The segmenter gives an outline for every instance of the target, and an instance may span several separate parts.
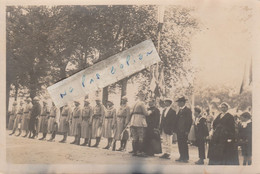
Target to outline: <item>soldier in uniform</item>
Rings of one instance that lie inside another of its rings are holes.
[[[82,110],[81,110],[79,106],[80,104],[80,102],[76,101],[74,101],[75,107],[72,113],[71,118],[71,135],[74,136],[75,136],[75,140],[69,144],[74,144],[79,145],[80,143],[80,138],[81,130],[80,125],[82,120],[81,115]]]
[[[49,116],[48,121],[48,132],[51,133],[51,138],[47,141],[53,141],[55,139],[57,128],[56,117],[57,119],[57,109],[53,101],[52,103],[52,107],[51,107]]]
[[[90,105],[89,107],[90,102],[86,99],[85,98],[84,104],[84,108],[82,110],[82,114],[81,131],[81,138],[84,138],[84,143],[80,145],[82,146],[86,146],[88,144],[90,147],[91,133],[91,129],[92,119],[93,111],[91,107]]]
[[[139,93],[138,95],[139,101],[137,101],[133,108],[132,116],[131,119],[130,124],[131,132],[133,140],[133,156],[145,156],[144,152],[143,141],[144,143],[145,130],[146,126],[147,128],[146,116],[150,115],[149,114],[144,103],[145,99],[145,95],[143,93]]]
[[[101,130],[103,121],[105,114],[105,108],[101,102],[101,100],[100,99],[96,99],[96,106],[94,108],[93,118],[92,125],[92,138],[96,138],[96,143],[91,147],[98,147],[101,137]]]
[[[121,151],[125,149],[126,144],[127,143],[122,140],[121,139],[121,135],[123,131],[126,127],[129,121],[130,115],[130,108],[127,104],[128,99],[126,98],[128,97],[124,96],[121,99],[121,104],[120,108],[117,113],[115,121],[115,132],[114,136],[113,149],[116,149],[116,141],[121,140],[120,147],[117,151]]]
[[[60,143],[65,143],[67,138],[67,135],[69,131],[69,123],[70,113],[71,113],[70,109],[67,104],[62,108],[61,116],[59,122],[60,120],[59,131],[59,132],[63,134],[63,138],[60,142],[59,140]]]
[[[12,109],[9,119],[8,128],[9,130],[13,130],[13,129],[14,127],[14,122],[16,118],[17,112],[17,102],[15,101],[14,100]],[[13,131],[12,132],[12,133],[8,135],[11,135],[15,132]]]
[[[104,120],[103,121],[103,128],[102,133],[104,138],[107,138],[108,142],[107,140],[107,146],[102,149],[109,149],[111,146],[113,138],[113,132],[115,120],[116,114],[116,109],[112,106],[114,105],[112,101],[107,101],[107,108]],[[115,151],[115,147],[113,147],[113,151]]]
[[[47,102],[45,101],[43,101],[43,105],[40,116],[39,115],[38,129],[38,133],[42,132],[43,134],[42,138],[38,139],[40,140],[44,140],[46,137],[48,130],[47,131],[48,122],[49,108],[48,110]]]
[[[29,122],[30,118],[31,106],[31,100],[32,99],[28,98],[24,101],[26,101],[26,104],[23,112],[22,125],[21,123],[22,129],[23,130],[27,133],[22,137],[27,137],[27,136],[29,132]]]
[[[41,106],[40,106],[38,97],[35,97],[33,100],[33,106],[31,112],[29,124],[29,129],[30,133],[29,138],[33,138],[32,139],[36,136],[36,118],[40,115],[41,111]],[[32,137],[31,135],[32,132]]]
[[[23,105],[23,101],[20,101],[20,104],[19,109],[18,109],[16,118],[14,124],[13,135],[15,132],[17,128],[19,130],[19,134],[15,136],[20,136],[21,132],[21,121],[23,113],[24,108]]]

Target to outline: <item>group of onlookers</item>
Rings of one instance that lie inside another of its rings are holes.
[[[175,161],[186,163],[189,161],[188,137],[190,133],[192,124],[195,135],[195,141],[192,143],[198,147],[199,160],[194,163],[199,165],[204,164],[205,157],[209,158],[209,165],[239,165],[238,146],[241,146],[244,159],[243,164],[251,165],[252,147],[252,124],[251,113],[245,112],[237,119],[228,112],[230,106],[224,102],[220,104],[220,114],[215,118],[209,114],[209,110],[206,110],[206,115],[202,114],[202,109],[196,106],[193,111],[185,105],[187,100],[185,97],[181,97],[176,100],[179,108],[177,113],[172,106],[173,100],[167,98],[160,102],[159,107],[155,99],[146,100],[145,94],[139,93],[137,102],[129,109],[127,96],[123,96],[120,103],[120,107],[117,111],[112,101],[107,101],[105,107],[102,103],[100,98],[95,99],[96,105],[92,108],[90,102],[87,98],[84,101],[84,106],[81,107],[79,101],[74,101],[74,106],[73,111],[67,104],[61,108],[56,108],[53,102],[50,109],[44,100],[42,107],[39,103],[39,98],[36,97],[31,101],[30,97],[25,99],[25,106],[22,100],[19,106],[14,102],[10,113],[9,120],[8,129],[12,130],[11,136],[18,130],[17,137],[24,131],[23,137],[35,138],[42,132],[42,137],[38,140],[45,140],[48,133],[51,134],[49,141],[54,141],[57,132],[63,135],[63,139],[58,142],[65,143],[68,135],[75,138],[71,144],[93,147],[98,147],[102,137],[107,140],[107,144],[103,149],[110,149],[112,146],[112,150],[124,151],[129,137],[132,139],[132,152],[133,156],[145,157],[164,152],[159,158],[170,159],[173,139],[173,135],[177,134],[177,139],[179,154],[179,158]],[[120,140],[120,148],[116,149],[116,142]],[[96,139],[95,144],[91,146],[91,140]],[[79,144],[82,137],[85,141],[81,144]],[[208,152],[206,153],[206,147],[208,144]],[[195,119],[191,116],[194,115]]]

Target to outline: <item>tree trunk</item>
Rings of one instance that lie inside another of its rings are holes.
[[[18,92],[18,88],[19,86],[16,82],[15,87],[15,101],[17,101]]]
[[[103,105],[106,105],[106,103],[108,100],[108,87],[109,86],[103,88],[102,98],[102,101]]]
[[[6,128],[7,128],[9,117],[8,111],[9,105],[10,91],[10,87],[11,83],[7,80],[6,87]]]
[[[126,79],[121,80],[121,98],[127,94],[127,86],[128,78],[124,78]]]

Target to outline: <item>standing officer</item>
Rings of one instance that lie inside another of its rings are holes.
[[[8,128],[9,130],[13,130],[15,118],[16,118],[17,110],[17,102],[15,101],[14,100],[11,113],[9,119]],[[11,135],[14,133],[12,132],[10,135]]]
[[[101,101],[98,97],[96,100],[96,106],[94,108],[93,118],[92,125],[92,138],[96,138],[96,143],[91,147],[98,147],[101,137],[102,129],[101,131],[103,121],[105,114],[105,108],[101,102]]]
[[[60,120],[59,128],[59,132],[63,134],[63,138],[60,142],[59,140],[60,143],[65,143],[67,138],[67,135],[69,131],[69,121],[71,112],[70,109],[67,104],[63,106],[60,119],[59,122]]]
[[[104,121],[103,124],[103,132],[102,130],[103,137],[108,139],[107,146],[102,149],[109,149],[112,143],[113,137],[112,133],[114,129],[115,120],[116,114],[116,109],[112,106],[114,105],[112,101],[107,101],[107,108],[106,112],[107,110],[105,117],[103,121]],[[114,145],[112,150],[115,151],[115,147]]]
[[[82,110],[82,114],[81,131],[81,138],[84,138],[84,143],[80,145],[82,146],[86,146],[88,144],[90,147],[91,133],[91,128],[93,111],[91,106],[89,106],[90,102],[86,99],[84,101],[84,108]]]
[[[145,128],[147,127],[146,116],[150,115],[149,114],[144,103],[145,99],[145,95],[143,93],[139,93],[138,95],[138,99],[139,99],[134,106],[130,123],[131,132],[133,139],[133,156],[145,156],[143,146],[144,139],[145,133]]]
[[[186,106],[185,105],[186,101],[185,97],[181,97],[175,102],[178,102],[179,110],[178,114],[177,115],[177,133],[178,147],[180,155],[179,159],[178,159],[175,161],[183,162],[187,163],[189,159],[188,146],[188,142],[187,144],[188,138],[188,134],[189,134],[192,123],[192,113],[190,109]]]
[[[69,144],[74,144],[79,145],[80,143],[80,138],[81,130],[80,125],[82,120],[81,115],[82,110],[81,110],[79,106],[80,106],[80,102],[78,101],[74,101],[75,108],[74,109],[71,116],[71,135],[75,137],[75,140]]]
[[[33,100],[33,104],[30,117],[29,125],[29,129],[30,133],[29,138],[30,138],[34,139],[36,135],[36,118],[40,115],[41,111],[41,106],[40,106],[38,97],[35,97]],[[31,133],[33,134],[31,137]]]
[[[49,114],[48,105],[47,107],[47,102],[45,101],[43,101],[43,105],[39,119],[38,126],[38,133],[42,132],[43,134],[42,138],[38,139],[40,140],[44,140],[46,137],[48,130],[47,131],[48,122],[48,118],[47,118]]]
[[[18,137],[20,135],[21,131],[19,127],[20,124],[19,124],[21,121],[21,117],[23,113],[23,109],[22,104],[23,106],[23,101],[21,101],[20,104],[19,108],[17,110],[16,119],[15,117],[14,123],[13,130],[11,134],[8,135],[13,135],[15,132],[17,128],[19,131]]]
[[[123,96],[121,100],[121,104],[120,108],[117,113],[115,123],[115,133],[114,138],[113,149],[116,145],[116,141],[119,140],[121,140],[120,147],[120,148],[116,150],[120,151],[125,150],[126,142],[126,141],[121,139],[121,134],[126,127],[129,121],[128,119],[130,118],[130,108],[127,104],[128,99],[127,98],[126,96]]]
[[[48,132],[52,133],[51,134],[51,138],[47,141],[53,141],[55,139],[57,128],[56,117],[57,119],[57,109],[53,101],[52,104],[52,108],[51,106],[48,122]]]
[[[32,108],[31,105],[31,100],[32,99],[28,98],[24,101],[26,101],[26,103],[23,113],[22,122],[22,126],[21,124],[22,128],[22,130],[23,130],[27,133],[22,137],[27,137],[27,136],[29,132],[29,124],[31,109]]]

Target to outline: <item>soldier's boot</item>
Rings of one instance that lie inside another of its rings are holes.
[[[20,130],[22,129],[18,129],[19,131],[18,135],[15,136],[20,136],[22,131]]]
[[[39,140],[44,140],[46,137],[47,133],[43,133],[42,139],[41,137]]]
[[[96,143],[92,146],[90,147],[98,147],[100,139],[100,137],[96,137]]]
[[[36,135],[36,130],[32,130],[32,137],[30,138],[34,139]]]
[[[116,147],[116,141],[114,141],[112,147],[112,151],[115,151]]]
[[[77,137],[76,140],[75,145],[80,145],[80,137],[79,136],[75,136]]]
[[[137,141],[133,141],[133,153],[132,151],[133,155],[133,156],[137,156],[138,146],[138,142]]]
[[[109,142],[108,149],[110,149],[113,139],[114,138],[109,138]]]
[[[86,146],[88,142],[88,139],[86,137],[84,140],[84,143],[79,146]]]
[[[122,150],[126,150],[127,140],[122,140],[123,142],[123,146]]]
[[[24,138],[28,136],[29,132],[30,131],[26,130],[26,134],[23,136]]]
[[[121,140],[120,143],[120,148],[116,150],[118,151],[122,151],[123,147],[123,140]]]
[[[67,138],[67,133],[65,132],[63,136],[63,138],[60,142],[59,140],[60,143],[65,143]]]
[[[107,146],[102,149],[108,149],[109,147],[109,143],[110,139],[108,138],[107,142]]]
[[[130,153],[134,153],[135,151],[135,141],[133,139],[132,144],[132,151],[128,152]]]
[[[76,135],[74,141],[69,144],[75,144],[76,142]]]
[[[90,138],[88,143],[88,147],[91,147],[91,138]]]
[[[12,129],[14,130],[9,134],[10,136],[14,134],[16,129]]]

